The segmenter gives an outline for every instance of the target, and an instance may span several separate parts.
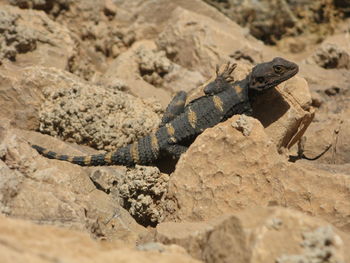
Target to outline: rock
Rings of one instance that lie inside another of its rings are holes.
[[[1,203],[0,207],[2,212],[12,217],[25,219],[42,224],[48,224],[81,230],[91,233],[94,237],[112,240],[121,239],[128,243],[133,243],[145,230],[135,222],[127,212],[112,197],[97,189],[89,178],[89,171],[85,168],[65,162],[47,159],[39,155],[29,146],[28,141],[32,143],[39,143],[44,146],[62,151],[68,154],[86,154],[52,138],[34,133],[11,129],[7,131],[0,144],[1,161],[0,178],[1,195],[0,199]]]
[[[10,67],[14,65],[19,66],[41,65],[42,66],[55,67],[61,69],[68,67],[68,62],[74,53],[74,43],[68,30],[62,26],[48,18],[45,13],[33,10],[24,10],[14,7],[3,5],[0,12],[0,32],[2,32],[0,38],[0,46],[2,47],[0,51],[0,60],[4,63],[5,67]],[[6,66],[7,60],[11,60],[11,66]]]
[[[40,1],[24,0],[9,0],[8,2],[12,5],[18,6],[19,7],[23,9],[29,9],[27,8],[33,9],[42,10],[48,13],[51,13],[57,16],[62,10],[70,8],[69,7],[69,5],[74,1],[68,0],[60,0],[56,1],[44,0]]]
[[[141,41],[136,43],[126,52],[125,52],[116,58],[112,65],[102,77],[100,81],[103,83],[109,83],[113,81],[117,75],[128,85],[127,91],[141,98],[149,98],[159,100],[164,108],[169,103],[171,98],[170,94],[182,90],[189,91],[189,90],[197,87],[205,81],[202,75],[196,71],[188,70],[174,63],[167,58],[164,51],[159,51],[153,41]]]
[[[208,222],[165,222],[158,225],[153,235],[153,239],[164,244],[175,244],[184,247],[190,255],[205,262],[302,262],[346,262],[350,259],[346,249],[350,241],[350,236],[342,232],[328,223],[319,219],[308,216],[294,210],[277,208],[255,208],[234,215],[228,214],[217,217]]]
[[[41,90],[44,101],[39,112],[40,131],[62,139],[79,143],[84,143],[95,148],[109,150],[125,145],[146,134],[158,126],[159,117],[151,107],[147,107],[143,101],[117,89],[123,87],[123,83],[119,83],[119,86],[110,86],[104,87],[87,84],[75,76],[69,73],[53,69],[41,68],[33,68],[27,70],[27,74],[34,84],[42,85]]]
[[[200,135],[186,152],[181,157],[174,172],[170,178],[167,199],[165,203],[166,220],[186,221],[198,221],[207,220],[225,213],[236,213],[245,209],[257,206],[273,206],[278,205],[295,208],[308,214],[318,216],[332,223],[339,228],[348,229],[350,224],[349,217],[350,193],[347,186],[350,176],[346,173],[334,173],[307,165],[295,164],[288,163],[282,156],[278,155],[276,148],[269,136],[268,137],[259,121],[246,116],[251,128],[249,136],[245,136],[241,129],[236,129],[231,125],[241,117],[235,116],[225,122],[207,130]]]
[[[176,252],[185,254],[187,253],[185,249],[183,247],[176,245],[165,245],[161,243],[157,242],[147,242],[149,243],[138,244],[136,248],[141,251],[154,251],[165,252],[163,251]]]
[[[323,1],[312,2],[302,1],[268,1],[264,0],[257,2],[253,0],[232,0],[228,1],[212,0],[206,0],[204,1],[214,6],[229,17],[234,21],[243,27],[247,27],[252,35],[270,45],[275,44],[282,39],[282,41],[290,36],[296,39],[298,35],[303,35],[304,39],[308,37],[308,42],[317,43],[320,38],[324,38],[328,34],[333,32],[337,20],[337,15],[342,12],[336,9],[333,2]]]
[[[106,84],[113,83],[116,76],[121,79],[126,83],[127,88],[126,90],[137,97],[159,101],[164,108],[169,102],[171,97],[169,93],[165,90],[160,88],[156,88],[152,85],[142,78],[142,73],[139,71],[146,66],[144,61],[140,60],[140,52],[152,52],[155,48],[154,41],[143,41],[134,43],[132,47],[127,51],[118,56],[111,64],[111,65],[103,76],[101,76],[100,82]],[[159,73],[155,73],[159,77],[153,76],[153,79],[157,79],[158,82],[160,78]],[[151,67],[151,72],[154,72],[154,64],[152,63]],[[164,56],[163,59],[169,63]],[[148,81],[152,82],[150,76]],[[147,58],[143,57],[145,61]],[[154,59],[149,57],[148,58]]]
[[[42,263],[49,262],[91,262],[102,263],[116,262],[116,259],[121,262],[155,262],[173,263],[177,262],[190,263],[200,262],[193,259],[181,250],[167,249],[161,252],[155,251],[140,251],[127,247],[121,242],[98,242],[90,238],[87,234],[51,226],[42,226],[21,220],[8,218],[0,215],[0,239],[4,241],[0,244],[1,258],[3,263],[18,262],[38,262]]]
[[[20,81],[18,80],[18,76],[23,76],[25,71],[26,70],[8,71],[4,71],[0,69],[0,103],[2,106],[0,109],[0,117],[2,121],[8,120],[7,122],[13,126],[21,128],[34,129],[38,126],[38,109],[43,100],[41,90],[41,88],[32,83],[25,78]]]
[[[201,15],[212,19],[221,23],[232,23],[227,17],[216,10],[212,7],[199,0],[188,1],[180,0],[168,0],[148,1],[136,0],[132,1],[123,0],[119,0],[118,5],[121,9],[126,11],[129,17],[131,12],[133,14],[132,21],[133,23],[131,27],[135,32],[138,39],[151,39],[157,36],[161,32],[162,32],[169,22],[168,20],[174,10],[178,7]]]
[[[348,104],[349,103],[348,88],[347,84],[350,80],[350,71],[344,68],[340,69],[325,69],[316,65],[308,64],[300,64],[300,75],[304,77],[308,82],[310,86],[313,102],[319,105],[315,114],[315,118],[308,129],[305,134],[306,142],[304,146],[304,155],[311,158],[320,154],[331,145],[331,147],[322,157],[315,161],[319,163],[338,164],[349,162],[349,155],[348,150],[349,140],[347,135],[348,131],[348,122],[346,117],[349,113]],[[344,35],[336,35],[326,40],[322,45],[329,43],[338,43],[339,47],[349,52],[346,48]],[[341,137],[342,143],[340,144],[338,140]]]
[[[1,72],[0,79],[0,101],[5,106],[0,111],[0,117],[11,120],[12,125],[20,128],[35,129],[39,127],[39,131],[67,140],[74,141],[78,143],[85,143],[98,149],[110,150],[125,145],[146,134],[158,126],[159,118],[160,106],[147,104],[141,100],[119,90],[123,88],[125,84],[120,81],[113,86],[104,87],[93,85],[89,85],[70,73],[53,68],[35,67],[30,67],[18,72]],[[130,119],[130,114],[134,115],[135,119]],[[21,77],[13,76],[17,73]]]
[[[336,45],[335,44],[325,43],[325,44],[319,47],[311,57],[306,60],[307,63],[314,63],[322,67],[327,69],[330,68],[343,68],[350,69],[350,54]]]
[[[98,187],[115,199],[135,218],[137,222],[144,226],[154,226],[159,222],[163,220],[163,210],[162,205],[167,189],[169,178],[168,174],[160,173],[158,168],[145,166],[137,166],[134,168],[126,168],[121,167],[118,169],[112,169],[109,167],[91,168],[91,172],[90,177]]]
[[[348,0],[335,0],[334,3],[335,6],[340,9],[346,14],[349,14],[350,5],[350,1]]]
[[[189,69],[198,71],[206,77],[210,77],[209,72],[212,72],[216,65],[228,60],[230,55],[242,49],[247,51],[251,50],[251,54],[258,54],[254,59],[256,63],[261,62],[259,54],[264,58],[271,58],[272,55],[268,48],[264,47],[261,43],[253,39],[249,39],[244,33],[234,22],[220,23],[216,21],[189,11],[179,7],[172,12],[169,22],[163,31],[158,35],[157,44],[159,48],[166,51],[167,55],[176,63]],[[257,53],[252,51],[258,50]]]
[[[204,262],[250,262],[246,245],[246,238],[242,228],[242,222],[240,222],[238,218],[232,215],[225,215],[208,222],[183,222],[179,223],[171,222],[165,222],[158,225],[152,237],[156,242],[160,242],[167,245],[173,245],[175,244],[183,247],[191,256]]]
[[[257,118],[263,124],[265,131],[270,137],[276,145],[277,149],[285,148],[289,148],[295,144],[302,136],[310,124],[314,117],[314,110],[310,107],[312,102],[312,101],[307,82],[303,78],[295,77],[284,82],[274,89],[269,90],[256,101],[253,105],[253,116]]]
[[[341,164],[345,164],[350,163],[350,140],[348,135],[350,131],[350,121],[347,117],[350,113],[350,107],[337,114],[326,114],[321,112],[316,121],[311,124],[305,135],[306,140],[304,146],[304,152],[305,156],[312,158],[323,152],[330,146],[329,150],[318,159],[316,163]]]
[[[329,96],[325,96],[325,90],[326,90],[332,87],[336,87],[340,88],[340,92],[347,89],[346,83],[350,80],[350,74],[348,70],[344,69],[325,69],[318,66],[310,64],[300,63],[300,73],[298,74],[300,77],[305,78],[310,87],[310,91],[319,93],[323,97],[329,100]],[[331,104],[335,104],[332,101]]]

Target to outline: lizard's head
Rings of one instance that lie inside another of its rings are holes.
[[[292,77],[297,73],[299,69],[298,65],[294,63],[279,57],[275,57],[272,61],[264,63],[259,64],[254,67],[250,75],[249,84],[249,88],[259,91],[262,91],[276,86],[282,82]]]

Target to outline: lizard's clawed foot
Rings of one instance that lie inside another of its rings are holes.
[[[216,72],[217,78],[219,77],[224,79],[226,81],[230,83],[234,82],[234,78],[231,75],[234,70],[237,66],[237,64],[235,63],[227,62],[225,68],[220,73],[219,65],[216,65]]]

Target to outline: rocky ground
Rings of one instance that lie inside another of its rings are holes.
[[[44,0],[0,0],[0,262],[222,262],[335,263],[350,262],[350,152],[350,22],[350,2],[331,0],[310,1],[194,0],[102,0],[98,1]],[[278,55],[298,63],[300,70],[298,75],[268,92],[253,105],[254,117],[235,116],[201,134],[177,163],[162,159],[156,166],[120,167],[83,167],[42,157],[28,143],[38,144],[61,153],[77,155],[108,151],[127,144],[157,128],[162,114],[174,93],[180,90],[192,91],[192,97],[201,94],[203,85],[214,76],[216,65],[231,61],[239,64],[233,74],[236,79],[243,79],[255,64],[270,60]],[[306,160],[322,153],[326,149],[326,153],[316,160]]]

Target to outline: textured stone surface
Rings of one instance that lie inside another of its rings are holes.
[[[232,0],[228,1],[214,0],[205,0],[242,26],[249,28],[251,34],[255,37],[262,40],[269,45],[277,42],[282,38],[287,40],[288,36],[293,36],[296,41],[290,46],[290,51],[301,52],[306,46],[305,38],[309,38],[308,42],[315,42],[324,37],[328,34],[333,32],[339,15],[347,11],[338,8],[337,1],[331,1],[323,0],[311,2],[309,1],[288,1],[284,0],[278,1],[271,1],[263,0],[257,2],[253,0]],[[303,38],[297,38],[298,35],[303,35]],[[344,1],[338,1],[345,5]]]
[[[325,43],[325,44],[318,48],[315,52],[307,61],[309,63],[314,63],[322,67],[327,69],[330,68],[345,68],[350,69],[350,55],[346,50],[341,48],[334,44],[329,43]]]
[[[95,250],[83,236],[61,240],[62,232],[45,233],[47,226],[27,226],[31,231],[19,236],[15,234],[19,227],[0,231],[1,255],[12,255],[11,261],[62,261],[66,262],[99,261],[161,261],[170,254],[170,262],[182,262],[186,248],[194,257],[210,262],[236,261],[251,262],[348,262],[342,251],[349,244],[335,226],[350,233],[349,208],[349,93],[350,73],[345,59],[350,52],[348,42],[349,22],[340,17],[333,19],[338,7],[347,16],[347,1],[261,1],[250,9],[246,7],[251,1],[220,1],[224,5],[229,4],[237,14],[236,19],[241,19],[263,37],[259,40],[277,42],[278,46],[266,46],[250,34],[254,31],[239,26],[213,7],[200,0],[76,0],[18,0],[0,0],[0,213],[33,222],[78,230],[99,240],[119,241],[137,248],[139,252],[129,249],[119,250],[110,257]],[[265,94],[254,106],[256,115],[262,124],[246,116],[237,116],[227,122],[207,131],[199,137],[177,164],[176,171],[170,174],[175,164],[170,160],[162,160],[157,167],[83,167],[40,157],[27,143],[35,143],[62,153],[81,155],[98,153],[95,149],[61,141],[66,140],[103,149],[111,149],[129,142],[156,127],[161,113],[176,91],[182,90],[191,91],[188,102],[203,94],[205,79],[215,76],[215,65],[229,61],[239,63],[233,74],[236,80],[244,78],[256,63],[270,60],[277,55],[298,63],[300,71],[296,77]],[[304,154],[309,157],[316,156],[331,144],[329,151],[316,161],[296,160],[293,145],[303,134],[306,138]],[[142,244],[138,240],[162,220],[186,221],[184,229],[170,224],[159,226],[157,240],[147,237]],[[319,223],[295,211],[260,207],[283,206],[325,219],[334,225]],[[61,139],[27,131],[38,129],[40,120],[42,130]],[[226,212],[233,213],[228,217],[220,217],[210,223],[196,221],[215,218]],[[335,34],[320,42],[333,26]],[[62,250],[74,249],[63,259]],[[313,112],[312,107],[316,107],[314,119],[308,128]],[[55,243],[58,238],[70,248]],[[292,155],[294,163],[288,163],[288,155]],[[318,60],[308,63],[316,54]],[[279,41],[269,36],[283,37]]]
[[[257,101],[253,105],[253,115],[263,124],[265,131],[270,137],[276,145],[278,149],[285,148],[289,148],[299,140],[306,130],[314,118],[314,109],[311,108],[311,96],[309,92],[309,88],[307,82],[303,79],[299,77],[295,77],[279,85],[278,87],[267,92]]]
[[[173,62],[167,58],[164,51],[159,51],[154,41],[145,40],[134,43],[130,49],[119,56],[113,62],[109,68],[101,78],[101,82],[111,84],[115,81],[115,76],[120,76],[127,85],[126,90],[135,95],[140,97],[159,100],[164,107],[169,103],[171,98],[170,94],[182,90],[188,91],[197,87],[204,82],[204,78],[199,72],[189,70]]]
[[[86,231],[97,238],[112,239],[122,239],[126,242],[135,242],[139,234],[145,231],[142,227],[135,223],[134,219],[109,195],[97,189],[89,178],[89,170],[69,163],[64,163],[46,159],[38,155],[27,142],[37,143],[63,150],[69,154],[80,154],[84,153],[46,136],[15,130],[9,130],[4,133],[0,146],[0,162],[1,212],[12,217],[25,219],[42,224],[51,224]]]
[[[68,67],[68,61],[74,53],[74,43],[67,28],[64,27],[48,18],[45,13],[33,10],[25,11],[15,7],[7,6],[2,6],[0,13],[0,30],[1,34],[0,39],[0,64],[8,60],[13,61],[15,65],[20,66],[37,65],[50,66],[62,69]]]
[[[33,129],[38,126],[38,113],[40,105],[43,101],[42,93],[42,89],[31,82],[26,78],[19,80],[17,76],[25,76],[25,70],[6,70],[0,69],[0,103],[2,106],[0,109],[0,115],[1,119],[16,127],[29,129]]]
[[[234,128],[232,124],[238,120],[240,116],[236,116],[223,123],[209,129],[199,136],[186,153],[180,158],[175,171],[170,178],[169,184],[168,201],[166,205],[168,212],[168,220],[187,220],[194,221],[211,219],[219,214],[238,211],[257,206],[267,206],[280,205],[295,208],[309,214],[318,216],[332,223],[341,228],[348,230],[349,224],[349,177],[348,173],[339,173],[335,174],[329,171],[318,169],[310,165],[297,165],[288,163],[283,157],[278,154],[274,144],[264,131],[263,127],[257,120],[249,118],[252,128],[249,135],[245,136],[241,129]]]
[[[325,151],[329,147],[331,148],[317,160],[318,163],[339,164],[350,164],[350,140],[349,136],[350,132],[350,121],[348,117],[350,113],[350,108],[342,110],[339,114],[332,114],[316,116],[317,117],[315,122],[311,124],[305,135],[306,140],[304,146],[304,154],[309,157],[314,157]]]
[[[220,23],[211,19],[204,19],[204,17],[193,12],[178,7],[173,13],[167,26],[157,39],[157,44],[161,49],[165,50],[168,56],[172,57],[174,61],[180,65],[194,70],[198,70],[207,77],[211,76],[207,73],[213,70],[216,64],[229,59],[228,55],[234,55],[236,51],[243,49],[248,53],[254,53],[253,51],[258,50],[260,55],[253,58],[256,63],[261,61],[262,59],[271,57],[269,49],[253,39],[249,39],[239,27],[234,23]]]
[[[120,82],[118,86],[108,87],[90,85],[81,81],[73,75],[63,72],[52,70],[41,69],[41,73],[51,77],[43,92],[45,101],[41,106],[39,114],[40,125],[39,129],[40,131],[62,139],[76,142],[80,144],[86,144],[95,148],[109,150],[125,145],[148,133],[158,125],[159,118],[155,111],[149,105],[149,107],[140,99],[119,90],[124,85]],[[38,78],[40,74],[34,69],[31,73],[34,78]],[[60,82],[55,81],[59,78]]]
[[[154,225],[163,220],[164,217],[162,204],[164,197],[167,192],[167,188],[169,179],[169,175],[160,172],[158,168],[154,167],[141,166],[137,166],[133,168],[118,167],[118,169],[108,167],[94,168],[91,169],[90,178],[104,191],[120,202],[123,207],[128,210],[131,215],[141,224],[145,226]]]
[[[140,99],[119,90],[125,86],[121,80],[113,86],[98,86],[89,84],[69,73],[54,68],[30,67],[25,70],[17,72],[22,75],[19,79],[4,71],[0,93],[0,100],[4,102],[5,106],[0,112],[3,117],[12,118],[11,122],[17,127],[28,128],[38,127],[41,132],[67,140],[89,145],[99,149],[105,149],[110,150],[127,144],[148,133],[158,125],[160,106],[147,104]]]
[[[28,222],[7,218],[2,215],[0,217],[0,234],[1,246],[0,244],[1,260],[4,263],[17,262],[29,262],[31,263],[38,262],[42,263],[47,262],[101,262],[135,262],[164,262],[169,263],[173,262],[194,263],[199,261],[193,259],[180,250],[170,249],[159,251],[140,251],[127,247],[121,242],[110,243],[106,242],[97,242],[91,239],[87,234],[51,226],[41,226]]]
[[[153,236],[153,240],[167,244],[176,244],[185,248],[190,255],[205,262],[274,262],[346,262],[350,259],[347,250],[350,240],[350,236],[333,227],[328,223],[293,210],[281,208],[256,208],[234,215],[226,214],[206,222],[183,222],[179,223],[167,222],[158,225]]]

